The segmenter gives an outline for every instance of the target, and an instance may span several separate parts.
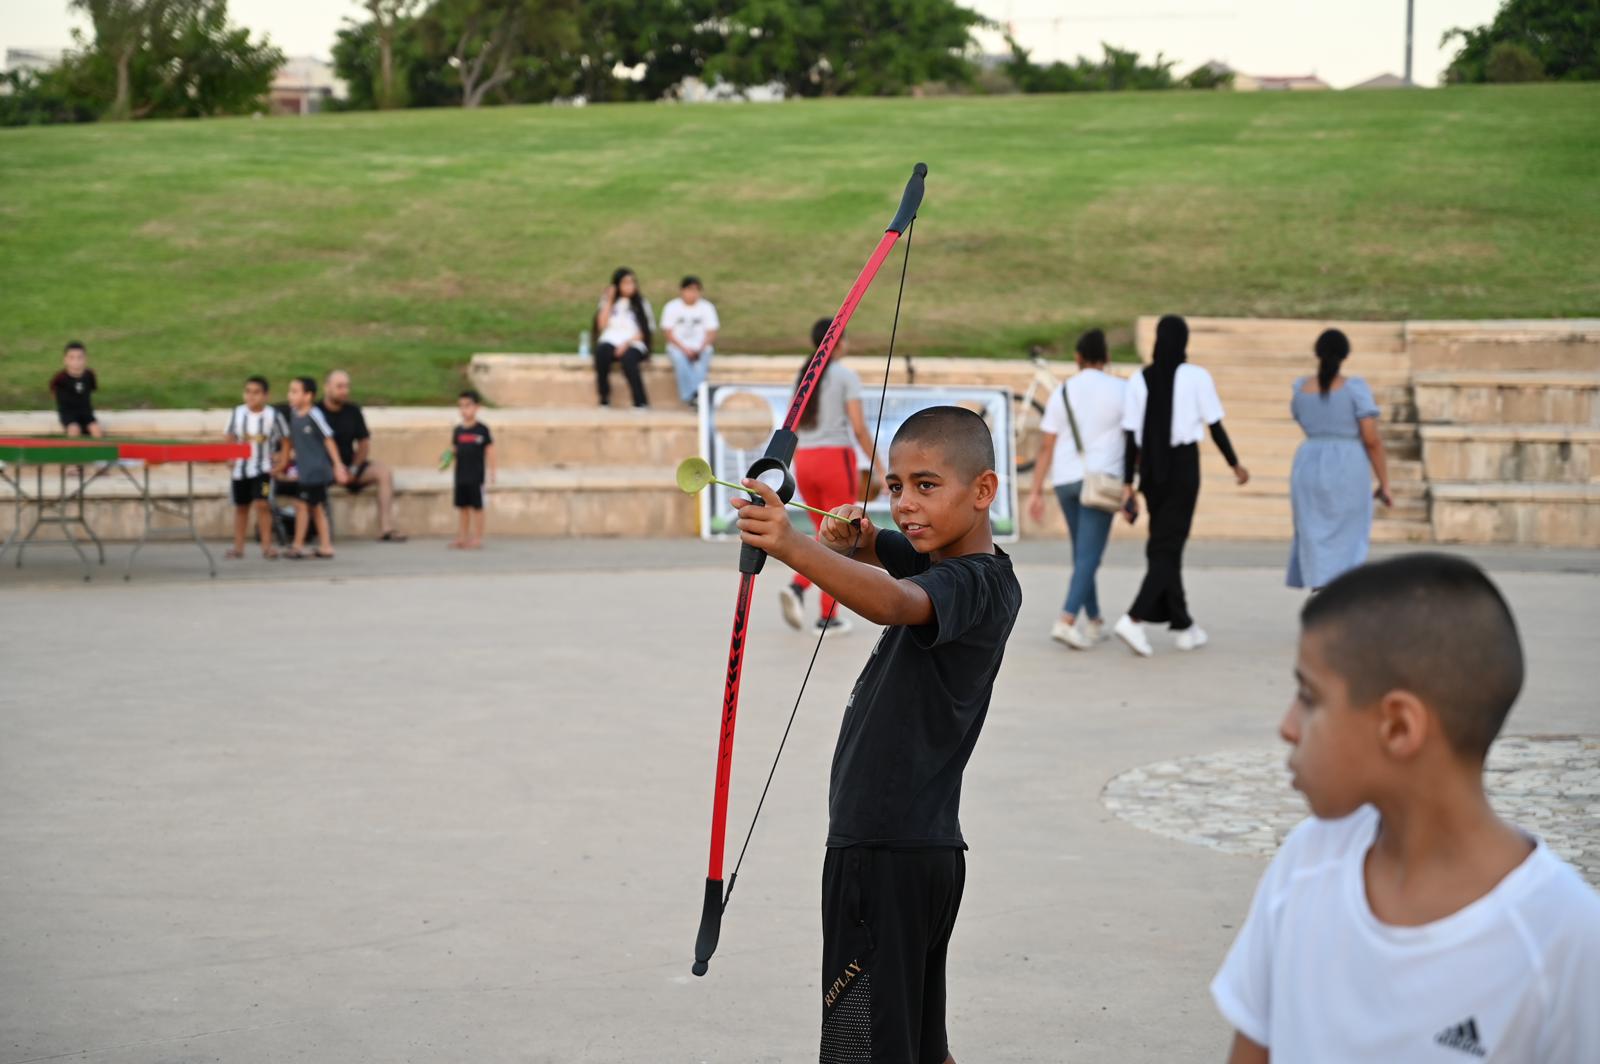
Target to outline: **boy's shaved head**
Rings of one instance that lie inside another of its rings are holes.
[[[1461,756],[1482,760],[1498,734],[1524,681],[1524,660],[1515,621],[1502,595],[1481,569],[1467,560],[1437,553],[1417,553],[1365,565],[1341,575],[1308,602],[1300,615],[1305,632],[1320,635],[1329,662],[1347,683],[1352,703],[1365,705],[1396,689],[1411,692],[1437,714],[1451,747]]]
[[[970,482],[995,466],[995,454],[990,430],[981,416],[969,409],[955,406],[937,406],[918,411],[906,420],[895,434],[891,447],[904,443],[932,444],[938,446],[955,467],[956,473],[963,479]]]

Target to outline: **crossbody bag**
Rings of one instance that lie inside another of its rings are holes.
[[[1076,450],[1084,467],[1084,474],[1079,491],[1081,504],[1097,510],[1114,513],[1123,508],[1123,484],[1122,477],[1088,471],[1087,458],[1077,423],[1070,403],[1066,384],[1062,384],[1062,398]]]

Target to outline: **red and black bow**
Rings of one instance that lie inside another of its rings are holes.
[[[701,919],[695,945],[694,975],[704,975],[719,940],[722,914],[728,902],[750,837],[746,840],[724,891],[723,873],[727,811],[735,726],[749,614],[756,574],[761,572],[767,555],[761,550],[744,544],[740,553],[740,580],[734,614],[722,703],[708,869]],[[795,491],[790,467],[797,444],[796,427],[849,321],[897,240],[911,229],[923,196],[927,165],[918,162],[904,190],[899,209],[849,291],[795,389],[788,411],[763,453],[745,475],[751,479],[777,471],[782,481],[778,494],[786,503]],[[900,304],[897,296],[894,326],[887,358],[891,363]],[[811,670],[809,665],[794,705],[797,712]],[[814,665],[826,627],[822,628],[810,662]],[[751,824],[751,834],[767,792],[765,787]],[[776,757],[766,783],[769,787],[778,762]],[[878,423],[881,428],[883,401],[880,395]],[[903,266],[899,293],[903,297],[905,270]],[[884,379],[885,393],[890,366],[886,361]],[[751,492],[752,501],[760,505],[760,497]],[[873,460],[878,445],[875,429]],[[910,240],[908,236],[906,261],[908,265]]]

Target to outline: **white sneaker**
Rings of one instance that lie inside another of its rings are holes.
[[[1123,641],[1132,652],[1144,658],[1153,655],[1153,649],[1140,623],[1134,620],[1125,613],[1114,625],[1113,634]]]
[[[1192,624],[1189,628],[1179,631],[1175,640],[1176,648],[1182,651],[1188,651],[1198,649],[1208,643],[1207,633],[1196,624]]]
[[[793,585],[787,585],[779,591],[779,599],[783,617],[786,623],[795,630],[802,630],[804,626],[804,620],[803,601],[800,590]]]
[[[848,618],[837,612],[831,619],[819,618],[814,629],[820,633],[825,629],[839,635],[847,634],[853,630],[853,625]]]
[[[1105,631],[1105,626],[1103,620],[1090,620],[1083,622],[1082,629],[1084,636],[1092,643],[1097,644],[1106,641],[1109,637]]]
[[[1051,638],[1073,649],[1082,650],[1090,649],[1093,645],[1093,641],[1085,636],[1074,624],[1069,624],[1057,618],[1051,630]]]

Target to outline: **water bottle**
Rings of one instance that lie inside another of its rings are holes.
[[[581,359],[588,360],[591,356],[591,342],[590,333],[587,329],[580,332],[578,346],[578,354]]]

